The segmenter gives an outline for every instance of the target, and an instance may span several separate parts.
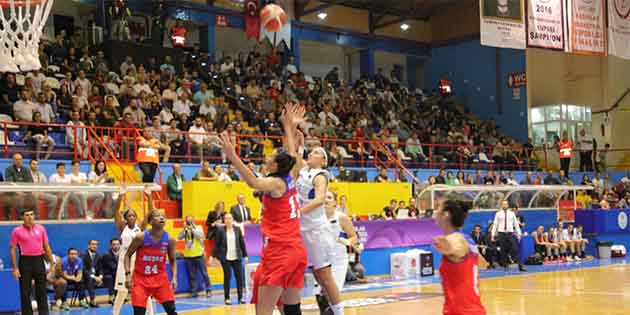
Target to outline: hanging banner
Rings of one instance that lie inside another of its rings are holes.
[[[481,44],[487,46],[518,49],[525,49],[524,0],[480,0],[480,30]]]
[[[569,32],[570,52],[584,54],[605,55],[607,47],[605,24],[605,0],[571,0],[569,19]]]
[[[609,54],[617,56],[624,59],[630,59],[630,0],[608,0],[608,24],[609,22],[608,30]]]
[[[534,47],[558,50],[564,50],[565,46],[564,16],[563,7],[564,0],[528,0],[527,13],[527,47]]]

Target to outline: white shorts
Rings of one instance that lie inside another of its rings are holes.
[[[345,284],[347,271],[349,263],[347,254],[340,257],[338,252],[333,261],[332,270],[333,278],[338,288],[339,292],[341,292]],[[321,294],[321,287],[316,283],[312,293],[315,295]]]
[[[306,231],[302,231],[302,236],[305,247],[307,251],[308,261],[308,266],[313,268],[315,271],[332,265],[334,257],[334,249],[335,243],[330,225],[327,224],[315,229]]]

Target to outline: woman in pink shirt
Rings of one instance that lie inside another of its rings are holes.
[[[10,243],[10,253],[14,278],[20,282],[20,293],[22,314],[27,315],[33,315],[30,298],[31,294],[32,281],[35,280],[35,295],[38,307],[38,313],[42,315],[48,315],[47,295],[46,284],[46,273],[44,261],[44,255],[51,264],[51,268],[55,268],[55,261],[52,257],[52,252],[49,245],[46,231],[44,227],[35,223],[35,217],[33,209],[28,209],[22,212],[23,220],[23,224],[15,228],[12,232]],[[20,250],[19,266],[18,264],[17,251],[18,246]]]

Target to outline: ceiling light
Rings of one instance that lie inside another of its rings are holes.
[[[326,19],[327,15],[327,13],[325,12],[321,12],[317,14],[317,17],[321,20],[322,20]]]
[[[409,24],[404,23],[400,25],[400,27],[402,31],[406,31],[410,28]]]

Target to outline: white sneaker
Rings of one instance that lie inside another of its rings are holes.
[[[573,258],[569,256],[567,256],[566,259],[568,262],[572,262],[573,260]]]
[[[576,256],[575,259],[577,261],[581,261],[582,259],[578,256]]]
[[[62,305],[62,301],[59,299],[57,299],[55,303],[56,308],[59,310],[60,310]]]

